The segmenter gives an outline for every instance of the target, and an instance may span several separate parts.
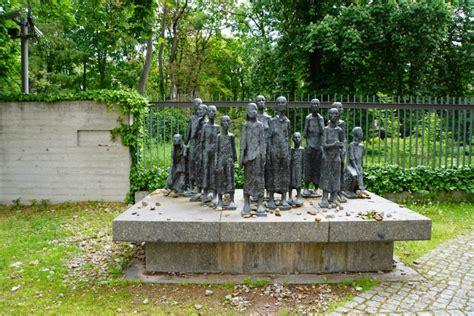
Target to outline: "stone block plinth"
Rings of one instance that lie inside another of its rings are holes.
[[[281,212],[281,217],[269,212],[267,217],[241,218],[239,211],[220,211],[192,202],[183,197],[173,198],[165,196],[155,191],[113,220],[113,234],[114,240],[145,242],[146,271],[160,272],[223,273],[251,274],[270,273],[274,274],[352,272],[386,271],[392,269],[393,250],[394,240],[423,240],[431,238],[431,220],[404,207],[373,194],[370,199],[358,200],[350,200],[344,204],[342,210],[321,210],[316,206],[320,199],[304,200],[304,207]],[[359,213],[373,210],[384,214],[383,220],[365,219]],[[236,202],[240,208],[243,203],[242,191],[236,191]],[[316,220],[315,212],[319,213],[320,221]]]

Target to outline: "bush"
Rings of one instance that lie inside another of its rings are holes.
[[[459,191],[474,194],[474,171],[472,167],[463,167],[450,169],[440,168],[432,168],[424,166],[420,166],[408,169],[403,169],[395,165],[370,165],[365,167],[364,174],[364,179],[367,189],[372,192],[378,194],[403,192],[404,191],[419,193],[437,192],[442,191]],[[165,186],[168,174],[168,170],[155,167],[150,170],[146,170],[142,168],[132,170],[130,178],[132,192],[143,190],[152,191]],[[236,163],[235,170],[235,178],[236,188],[240,189],[243,188],[243,173],[240,167]]]
[[[422,193],[445,191],[460,191],[474,194],[474,172],[473,168],[468,166],[464,167],[448,169],[448,168],[433,168],[422,166],[406,169],[405,170],[395,165],[372,165],[365,167],[364,176],[365,184],[368,190],[377,194],[402,192],[404,191]]]

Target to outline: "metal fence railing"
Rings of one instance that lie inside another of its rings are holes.
[[[317,96],[321,103],[321,113],[327,123],[327,113],[332,103],[336,101],[342,102],[344,106],[343,118],[346,123],[346,133],[348,142],[352,141],[351,130],[356,126],[362,127],[364,132],[365,164],[396,164],[403,168],[407,168],[422,165],[434,167],[457,167],[473,164],[473,146],[474,100],[465,98],[443,97],[418,97],[414,98],[366,96],[362,97],[336,96]],[[145,137],[137,160],[145,168],[166,167],[170,161],[172,136],[177,133],[184,134],[192,111],[192,102],[188,101],[167,101],[151,102],[143,126]],[[219,113],[216,121],[218,125],[220,116],[229,114],[233,123],[231,131],[239,138],[240,128],[245,118],[246,105],[249,101],[205,101],[203,103],[216,105]],[[305,117],[310,113],[309,107],[311,96],[301,100],[290,100],[287,114],[292,123],[292,131],[302,131]],[[273,116],[275,103],[273,97],[267,104],[267,112]]]

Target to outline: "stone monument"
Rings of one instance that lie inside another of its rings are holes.
[[[217,199],[215,169],[216,146],[217,140],[217,136],[219,133],[219,127],[214,121],[218,111],[214,105],[210,105],[207,110],[208,122],[204,125],[203,129],[201,142],[203,145],[203,155],[202,159],[203,167],[203,179],[202,183],[203,187],[203,194],[201,198],[202,205],[212,201],[212,205],[217,205]]]
[[[291,149],[290,170],[290,175],[289,202],[292,206],[296,207],[300,207],[304,204],[301,199],[301,186],[303,179],[304,159],[303,156],[304,150],[301,146],[301,135],[299,132],[295,132],[293,135],[294,148]],[[292,192],[294,188],[297,193],[295,198],[292,200]]]
[[[339,116],[339,111],[335,108],[331,108],[329,111],[329,124],[324,129],[324,142],[322,148],[321,184],[320,185],[323,192],[322,201],[318,204],[322,208],[334,208],[336,205],[337,195],[341,187],[341,153],[344,143],[344,137],[342,129],[338,124]]]
[[[249,217],[251,212],[250,201],[250,196],[257,198],[258,204],[256,216],[266,216],[266,211],[263,205],[264,191],[264,177],[266,153],[264,126],[263,123],[257,120],[257,106],[254,102],[247,105],[247,117],[245,122],[242,126],[240,144],[240,165],[244,172],[244,205],[241,214],[245,217]]]
[[[270,145],[269,149],[270,153],[271,167],[269,194],[269,200],[267,206],[270,209],[276,209],[276,206],[274,198],[274,193],[281,193],[281,198],[279,208],[281,210],[287,210],[291,208],[287,200],[287,193],[290,186],[290,165],[290,120],[286,117],[285,112],[287,109],[287,101],[285,97],[281,96],[277,98],[277,115],[270,120],[269,126],[271,134]]]
[[[236,210],[237,207],[234,200],[235,185],[234,174],[234,164],[237,160],[237,156],[235,142],[235,138],[233,134],[229,132],[230,122],[230,117],[226,115],[221,118],[221,133],[217,136],[216,151],[216,156],[215,161],[216,165],[215,169],[216,175],[216,186],[218,197],[217,208],[224,210]],[[225,204],[223,201],[223,194],[229,194],[229,202]]]
[[[320,182],[322,151],[321,146],[324,127],[324,120],[320,113],[320,101],[317,99],[313,99],[310,104],[311,112],[306,118],[305,121],[303,134],[306,139],[306,146],[304,152],[304,179],[305,187],[302,196],[305,197],[317,197],[321,196],[317,190]],[[312,182],[316,189],[312,192],[309,187]]]
[[[269,182],[271,203],[275,192],[283,194],[280,206],[286,202],[285,195],[292,188],[297,188],[297,197],[290,200],[296,205],[300,202],[301,183],[305,162],[300,133],[293,133],[294,148],[290,149],[289,138],[290,124],[284,113],[287,103],[281,96],[278,100],[278,115],[269,121],[270,140],[267,147],[264,123],[258,120],[257,104],[251,103],[247,105],[247,118],[241,130],[240,164],[244,172],[244,190],[234,190],[234,163],[236,159],[235,137],[229,132],[230,119],[225,115],[221,120],[221,131],[216,137],[213,108],[209,112],[210,122],[204,131],[206,106],[196,101],[197,110],[193,115],[185,138],[189,145],[188,163],[198,195],[204,182],[209,190],[201,158],[207,156],[205,164],[215,171],[215,189],[218,195],[218,212],[203,205],[190,205],[184,197],[169,198],[168,191],[156,190],[113,220],[113,240],[145,243],[145,271],[162,273],[166,279],[169,272],[204,273],[216,273],[221,278],[237,274],[270,274],[284,279],[289,274],[298,274],[299,280],[307,277],[302,274],[389,271],[393,269],[394,242],[398,240],[425,240],[431,237],[431,220],[402,206],[370,193],[370,200],[351,198],[343,213],[338,209],[320,209],[309,202],[283,213],[277,212],[267,214],[263,205],[265,185],[265,164],[270,150],[271,170]],[[339,111],[333,107],[329,112],[329,125],[323,128],[324,141],[320,142],[322,153],[322,165],[319,185],[323,191],[321,207],[333,207],[341,187],[341,159],[345,136],[339,120]],[[354,128],[354,140],[348,147],[348,159],[345,175],[345,192],[363,192],[361,128]],[[169,188],[180,192],[184,189],[186,165],[186,148],[182,143],[179,135],[174,135]],[[311,120],[304,136],[309,140],[316,129]],[[250,197],[257,197],[258,205],[255,217],[250,206]],[[244,203],[241,213],[233,211],[238,205],[243,199]],[[208,146],[215,135],[214,146]]]

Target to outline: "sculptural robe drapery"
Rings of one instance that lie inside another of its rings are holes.
[[[349,146],[347,153],[348,157],[347,166],[345,170],[345,176],[344,178],[345,186],[344,190],[354,192],[354,194],[356,190],[365,190],[363,180],[363,145],[352,142]]]
[[[240,156],[241,162],[244,168],[244,194],[256,197],[263,197],[264,193],[264,181],[265,159],[266,155],[265,150],[265,136],[263,123],[258,121],[254,122],[247,121],[243,124],[241,132],[240,149],[241,152]]]
[[[188,165],[189,171],[188,171],[190,180],[196,183],[197,186],[202,187],[203,172],[202,163],[203,145],[201,141],[202,139],[203,126],[208,122],[205,116],[201,117],[195,116],[197,115],[192,115],[188,129],[187,134],[185,139],[189,141],[189,156]]]
[[[290,120],[285,116],[280,117],[276,116],[270,120],[271,139],[270,152],[271,158],[272,184],[271,191],[279,193],[287,192],[290,185]]]
[[[297,148],[292,148],[291,151],[290,175],[291,173],[290,189],[300,189],[301,187],[301,182],[303,179],[303,174],[304,164],[303,157],[304,149],[301,147]]]
[[[344,170],[346,150],[345,151],[346,145],[346,129],[345,131],[346,125],[344,120],[338,120],[337,126],[338,125],[342,130],[342,135],[344,146],[340,149],[341,157],[341,171],[340,182],[341,188],[337,191],[341,191],[343,190],[342,185],[343,187],[344,175]]]
[[[172,153],[172,164],[170,170],[170,176],[171,174],[169,188],[179,193],[183,192],[185,190],[187,182],[187,148],[183,144],[179,146],[173,146]]]
[[[338,192],[341,187],[341,148],[337,146],[331,146],[325,147],[323,144],[323,151],[321,171],[321,180],[320,186],[322,190],[329,192]],[[343,142],[343,134],[342,129],[338,126],[335,127],[327,126],[324,129],[324,144],[333,144],[336,142]]]
[[[320,183],[321,170],[322,158],[322,151],[321,147],[322,139],[324,128],[324,121],[323,117],[319,114],[313,117],[313,114],[310,114],[306,117],[303,134],[306,139],[306,145],[304,155],[304,161],[305,159],[304,168],[304,181],[308,183],[311,182],[318,184]]]
[[[260,112],[257,116],[257,120],[263,123],[265,132],[265,143],[266,149],[265,174],[265,187],[267,190],[271,187],[270,183],[271,179],[271,161],[270,152],[269,148],[271,143],[271,132],[269,126],[269,122],[271,118],[272,117],[265,113],[260,114]]]
[[[202,187],[205,189],[214,190],[216,189],[215,176],[215,158],[216,150],[217,136],[219,133],[219,126],[215,124],[211,125],[206,123],[203,128],[202,137],[201,141],[203,145],[203,155],[202,162],[203,166]]]
[[[216,188],[218,194],[234,193],[235,189],[234,170],[234,163],[237,158],[235,143],[235,139],[234,135],[229,133],[228,135],[222,134],[217,135],[216,156]]]

